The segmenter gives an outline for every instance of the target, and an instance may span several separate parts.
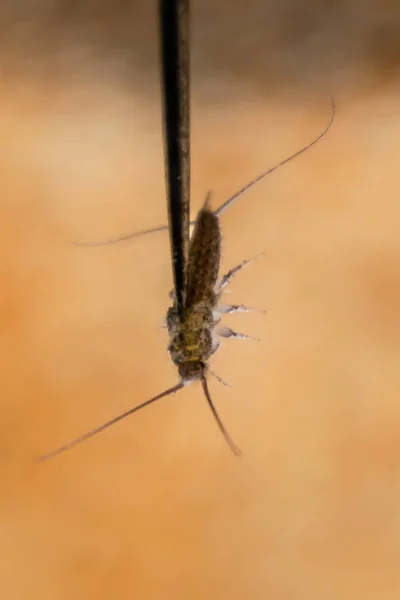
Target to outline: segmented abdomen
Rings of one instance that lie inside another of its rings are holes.
[[[186,309],[191,306],[200,302],[206,302],[213,308],[216,301],[214,291],[214,287],[218,277],[220,262],[221,234],[219,224],[219,219],[213,213],[206,202],[203,208],[199,211],[192,236],[190,241],[189,250],[187,274]]]

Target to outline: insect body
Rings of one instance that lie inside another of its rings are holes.
[[[239,454],[239,450],[224,427],[213,404],[208,388],[207,373],[212,373],[208,366],[208,361],[219,345],[219,338],[224,337],[246,338],[250,336],[239,334],[228,328],[219,326],[219,320],[223,314],[250,310],[241,305],[219,305],[219,301],[224,288],[239,271],[251,261],[246,260],[232,269],[218,281],[221,239],[219,215],[237,199],[263,178],[280,167],[306,151],[323,138],[332,125],[335,114],[335,106],[332,99],[332,112],[330,120],[324,131],[308,145],[252,180],[222,204],[214,211],[209,207],[209,197],[198,214],[189,244],[187,262],[185,284],[182,295],[185,300],[181,306],[173,293],[173,304],[168,311],[166,320],[170,337],[169,352],[174,363],[177,367],[180,377],[179,383],[144,402],[121,414],[100,426],[51,452],[38,457],[41,462],[61,453],[97,434],[130,415],[162,398],[175,393],[194,380],[201,381],[205,396],[220,429],[234,453]],[[94,244],[81,244],[79,245],[100,246],[122,241],[143,235],[167,229],[165,225]]]
[[[92,246],[121,241],[147,233],[168,229],[170,233],[171,257],[174,285],[173,304],[168,311],[166,320],[170,338],[169,351],[180,377],[179,383],[50,453],[41,456],[38,460],[46,460],[95,435],[128,416],[166,396],[173,394],[192,381],[200,381],[207,401],[218,425],[233,452],[239,455],[239,450],[228,434],[213,404],[208,387],[207,373],[215,375],[208,366],[208,361],[219,345],[219,337],[247,338],[219,324],[222,314],[250,310],[241,305],[220,305],[220,298],[224,288],[229,282],[249,261],[244,261],[218,280],[220,261],[221,236],[219,217],[234,201],[273,171],[306,151],[323,138],[333,122],[336,107],[332,99],[332,114],[329,124],[321,134],[309,144],[249,182],[214,211],[210,208],[208,196],[195,221],[193,233],[189,240],[190,189],[189,64],[189,0],[160,0],[160,12],[162,59],[167,195],[169,226],[164,226],[94,244],[79,244]]]
[[[238,271],[251,261],[245,261],[231,270],[218,281],[220,260],[221,236],[219,218],[209,207],[209,195],[203,207],[198,213],[189,247],[186,298],[186,302],[181,319],[177,307],[176,299],[167,314],[167,325],[170,337],[169,351],[183,384],[196,380],[201,381],[205,396],[219,427],[233,452],[240,455],[239,450],[226,430],[214,406],[208,388],[207,375],[209,371],[208,360],[218,350],[220,337],[233,337],[244,338],[249,337],[224,327],[218,327],[222,313],[251,310],[242,305],[218,305],[224,288]]]
[[[208,360],[217,349],[219,344],[216,329],[218,322],[218,308],[217,304],[221,293],[221,287],[217,281],[219,273],[221,238],[219,219],[212,211],[207,198],[203,208],[199,211],[189,246],[186,293],[185,294],[186,301],[181,315],[178,310],[176,297],[167,314],[167,325],[170,337],[169,351],[173,362],[177,367],[182,382],[187,383],[194,380],[200,380],[207,400],[220,428],[233,451],[238,454],[238,449],[223,426],[210,397],[207,381]]]
[[[205,374],[208,359],[216,349],[213,339],[214,317],[218,296],[216,286],[219,271],[221,238],[219,219],[214,215],[209,206],[208,199],[205,204],[199,212],[189,246],[186,293],[186,299],[181,319],[177,307],[176,298],[173,306],[169,310],[167,316],[167,325],[170,337],[169,352],[174,363],[178,368],[179,376],[184,380],[201,379]]]

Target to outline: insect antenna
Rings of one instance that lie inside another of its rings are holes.
[[[68,443],[50,452],[44,454],[36,458],[36,461],[43,462],[48,460],[58,455],[67,451],[73,447],[87,440],[134,413],[164,397],[168,396],[175,393],[184,387],[185,383],[181,381],[181,382],[146,401],[113,418],[107,422],[80,436]]]
[[[220,430],[224,436],[226,441],[233,453],[237,456],[241,456],[241,451],[234,442],[226,429],[223,424],[219,416],[211,398],[206,377],[203,375],[201,379],[202,384],[204,393],[207,401],[211,410]]]
[[[132,233],[130,233],[105,240],[97,242],[88,243],[79,241],[73,242],[73,245],[81,247],[95,247],[104,246],[120,242],[126,241],[152,233],[159,231],[163,231],[169,228],[167,226],[164,225],[156,227],[147,229]]]
[[[331,99],[331,117],[325,129],[313,140],[308,144],[267,170],[263,172],[249,182],[214,211],[214,215],[218,216],[236,200],[267,176],[307,151],[325,137],[334,122],[336,113],[336,106],[333,96]],[[163,225],[152,228],[150,228],[97,242],[89,243],[75,242],[74,245],[88,247],[98,247],[126,241],[152,233],[168,230],[168,225]],[[196,220],[192,220],[189,225],[194,225]]]
[[[218,216],[236,200],[256,184],[273,172],[307,151],[321,140],[328,132],[334,122],[336,109],[334,98],[332,96],[331,101],[331,117],[326,127],[313,141],[282,161],[278,163],[274,166],[268,169],[249,182],[214,211],[214,215]]]

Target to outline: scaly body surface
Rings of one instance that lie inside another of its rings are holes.
[[[185,297],[186,303],[180,316],[176,299],[168,311],[166,320],[170,338],[169,350],[172,360],[177,367],[181,379],[186,382],[191,380],[200,379],[205,374],[208,360],[217,347],[214,334],[214,328],[216,324],[214,315],[219,297],[216,289],[220,263],[221,236],[219,220],[211,210],[207,199],[205,204],[199,212],[191,239],[190,239]]]

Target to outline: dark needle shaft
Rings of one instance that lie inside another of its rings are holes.
[[[163,98],[163,113],[167,198],[172,264],[175,291],[180,314],[185,302],[186,273],[188,253],[190,209],[190,131],[189,106],[189,0],[160,0],[161,74]]]

